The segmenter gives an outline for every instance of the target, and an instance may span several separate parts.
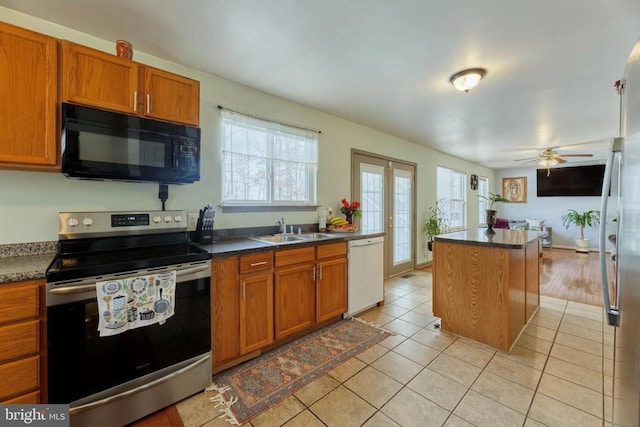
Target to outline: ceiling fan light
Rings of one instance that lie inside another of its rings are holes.
[[[538,163],[538,165],[545,167],[554,166],[558,164],[559,162],[554,158],[542,158]]]
[[[481,68],[475,68],[471,69],[467,69],[456,73],[450,77],[450,81],[455,88],[460,91],[467,92],[471,89],[478,85],[481,79],[485,76],[487,71]]]

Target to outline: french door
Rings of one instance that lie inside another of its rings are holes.
[[[352,151],[352,198],[361,201],[362,217],[359,222],[361,231],[370,233],[385,232],[384,269],[386,277],[414,269],[415,263],[415,164],[357,151]]]

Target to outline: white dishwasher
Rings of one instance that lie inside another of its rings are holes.
[[[384,297],[383,284],[384,280],[383,275],[383,236],[349,241],[348,245],[349,249],[348,256],[348,311],[345,317],[350,317],[383,301]]]

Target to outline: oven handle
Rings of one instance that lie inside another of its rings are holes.
[[[209,352],[206,355],[190,364],[166,376],[157,379],[148,383],[135,388],[100,400],[75,407],[69,409],[71,415],[87,411],[99,407],[104,406],[110,403],[126,398],[131,395],[139,393],[168,381],[193,369],[205,362],[210,363],[211,357]]]
[[[48,291],[52,294],[59,295],[65,295],[82,293],[92,291],[96,289],[95,281],[94,283],[83,285],[68,286],[52,289]],[[176,271],[176,277],[184,276],[190,274],[194,274],[208,269],[211,267],[208,265],[202,265],[194,267]]]

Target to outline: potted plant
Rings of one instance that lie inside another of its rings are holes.
[[[448,220],[436,201],[436,205],[428,208],[424,222],[423,229],[428,241],[428,250],[432,252],[433,237],[446,232],[449,231],[449,225]]]
[[[575,239],[577,252],[582,252],[589,253],[589,239],[584,239],[584,228],[594,226],[600,224],[600,211],[590,210],[580,213],[570,208],[569,212],[562,216],[561,218],[566,229],[572,224],[580,227],[580,237]]]
[[[499,194],[489,192],[489,197],[483,195],[479,195],[479,197],[484,199],[489,202],[486,212],[487,233],[494,234],[493,225],[495,224],[496,212],[493,208],[495,203],[501,202],[504,203],[509,203],[510,201],[504,197]]]

